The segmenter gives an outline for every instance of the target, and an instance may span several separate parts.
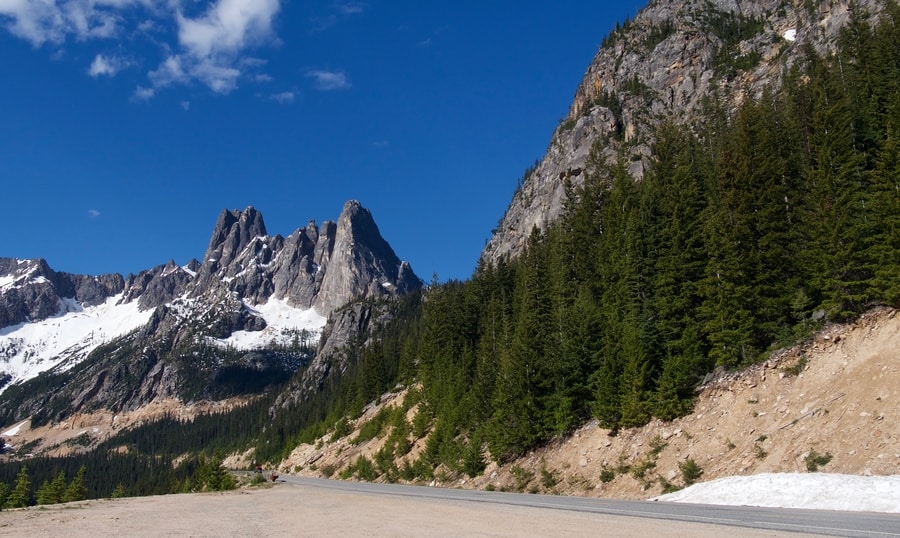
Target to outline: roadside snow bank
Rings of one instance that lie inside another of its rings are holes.
[[[819,473],[800,474],[784,473],[765,473],[756,475],[727,477],[697,484],[677,492],[657,497],[653,500],[690,503],[811,509],[900,513],[900,475],[884,476],[865,476]]]

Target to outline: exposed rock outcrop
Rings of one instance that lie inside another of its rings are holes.
[[[124,287],[124,279],[118,274],[95,276],[77,275],[53,271],[44,259],[22,260],[10,258],[0,258],[0,329],[8,326],[35,320],[45,319],[73,309],[100,304],[109,297],[121,292]],[[68,303],[63,299],[72,299]]]
[[[295,315],[313,310],[321,320],[348,302],[395,297],[419,289],[421,282],[407,263],[400,260],[380,233],[370,212],[355,200],[346,203],[337,221],[326,221],[319,227],[313,220],[287,237],[268,235],[261,213],[254,208],[223,211],[218,218],[202,263],[194,259],[182,267],[171,261],[135,275],[92,277],[53,272],[44,260],[0,260],[0,327],[39,320],[101,304],[118,295],[118,305],[132,305],[130,312],[146,313],[146,322],[132,332],[112,334],[91,330],[77,337],[64,349],[54,343],[57,323],[44,327],[42,340],[33,342],[15,330],[0,336],[0,386],[12,382],[17,388],[0,398],[0,419],[15,420],[31,415],[38,421],[59,419],[69,413],[100,408],[118,411],[132,410],[160,398],[213,399],[260,391],[287,380],[315,355],[309,334],[302,335],[306,344],[299,345],[301,331],[293,325],[274,330],[258,310],[271,301]],[[347,324],[342,313],[320,342],[326,350],[334,350],[366,328],[364,324]],[[4,364],[24,366],[30,377],[46,371],[40,382],[20,384],[28,378],[4,368]],[[229,338],[237,332],[251,336],[255,348],[237,347]],[[331,362],[323,356],[316,368],[327,372]],[[93,319],[106,314],[93,310],[84,315]],[[31,368],[28,361],[40,361],[41,368]]]
[[[816,2],[769,0],[723,0],[712,3],[705,0],[658,0],[649,3],[635,18],[606,37],[576,91],[571,107],[551,137],[549,147],[534,171],[527,175],[481,255],[485,261],[495,262],[504,257],[516,257],[522,250],[533,228],[544,229],[561,215],[564,196],[564,180],[568,179],[576,186],[582,184],[590,151],[595,145],[603,158],[610,162],[622,155],[628,164],[629,173],[639,182],[652,156],[653,131],[665,121],[689,125],[703,113],[706,99],[717,96],[725,103],[737,104],[748,94],[759,94],[764,88],[779,85],[784,68],[801,58],[807,45],[824,54],[833,49],[838,34],[849,19],[849,2],[836,0]],[[885,0],[858,0],[855,5],[873,15],[880,13]]]

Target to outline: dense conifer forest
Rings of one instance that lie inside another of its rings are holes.
[[[125,433],[82,457],[28,461],[33,491],[62,472],[69,478],[84,464],[87,496],[110,496],[119,484],[130,495],[190,490],[197,470],[228,451],[255,446],[257,461],[277,462],[300,442],[310,442],[346,425],[346,417],[357,417],[365,405],[398,386],[415,386],[406,404],[419,403],[419,415],[410,425],[401,413],[380,418],[398,433],[374,467],[357,465],[358,476],[404,479],[427,478],[441,463],[452,471],[476,476],[484,469],[486,456],[504,462],[594,419],[614,431],[647,423],[651,418],[672,419],[690,411],[695,387],[715,369],[736,369],[764,359],[772,351],[807,337],[824,322],[849,320],[875,305],[900,306],[900,54],[900,8],[891,1],[877,27],[855,12],[841,36],[838,54],[822,58],[812,50],[783,74],[783,85],[756,96],[747,94],[739,107],[729,109],[713,94],[704,123],[692,125],[663,125],[655,135],[654,162],[639,183],[627,174],[627,163],[608,164],[594,151],[584,185],[568,185],[564,217],[544,231],[534,230],[523,256],[494,265],[479,264],[469,281],[434,282],[424,291],[393,304],[393,322],[362,336],[348,350],[351,367],[308,400],[277,407],[271,395],[228,414],[204,416],[188,424],[168,419]],[[416,463],[398,469],[393,460],[409,450],[409,438],[427,436],[427,447]],[[12,489],[23,463],[0,465],[0,481]],[[159,455],[202,454],[180,466],[160,465]]]

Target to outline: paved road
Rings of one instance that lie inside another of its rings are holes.
[[[900,514],[764,508],[639,501],[628,501],[575,497],[522,494],[416,486],[351,482],[282,475],[279,481],[315,488],[323,488],[381,495],[389,495],[483,503],[488,503],[633,517],[671,520],[767,530],[845,537],[877,537],[900,536]]]

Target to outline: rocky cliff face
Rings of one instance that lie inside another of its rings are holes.
[[[401,261],[381,235],[370,212],[354,200],[346,203],[338,220],[317,225],[313,220],[287,237],[268,235],[261,213],[252,207],[220,213],[202,262],[194,260],[181,267],[172,261],[135,275],[91,277],[54,272],[43,260],[0,260],[0,386],[11,384],[0,397],[0,418],[14,421],[29,415],[50,421],[73,411],[94,409],[133,410],[157,398],[213,399],[258,391],[289,378],[314,358],[316,337],[333,311],[348,302],[395,297],[418,289],[422,283],[406,262]],[[352,337],[353,326],[337,322],[318,345],[328,350]],[[324,355],[316,371],[327,371]]]
[[[89,306],[100,304],[108,297],[121,292],[124,287],[124,279],[116,274],[93,277],[54,272],[44,260],[19,260],[7,258],[0,258],[0,329],[13,325],[44,319],[80,305]]]
[[[576,186],[583,182],[588,157],[593,147],[609,162],[623,154],[632,177],[639,181],[652,157],[653,133],[665,121],[688,125],[699,117],[709,96],[718,96],[724,103],[735,103],[770,86],[778,85],[784,69],[803,55],[807,45],[824,54],[829,51],[849,17],[850,0],[801,1],[796,0],[653,0],[634,18],[606,38],[576,90],[572,106],[552,136],[546,153],[534,171],[526,177],[482,254],[484,261],[495,262],[502,258],[520,254],[533,227],[544,229],[559,217],[564,199],[564,181],[568,179]],[[885,0],[856,0],[856,6],[874,16],[882,10]]]

